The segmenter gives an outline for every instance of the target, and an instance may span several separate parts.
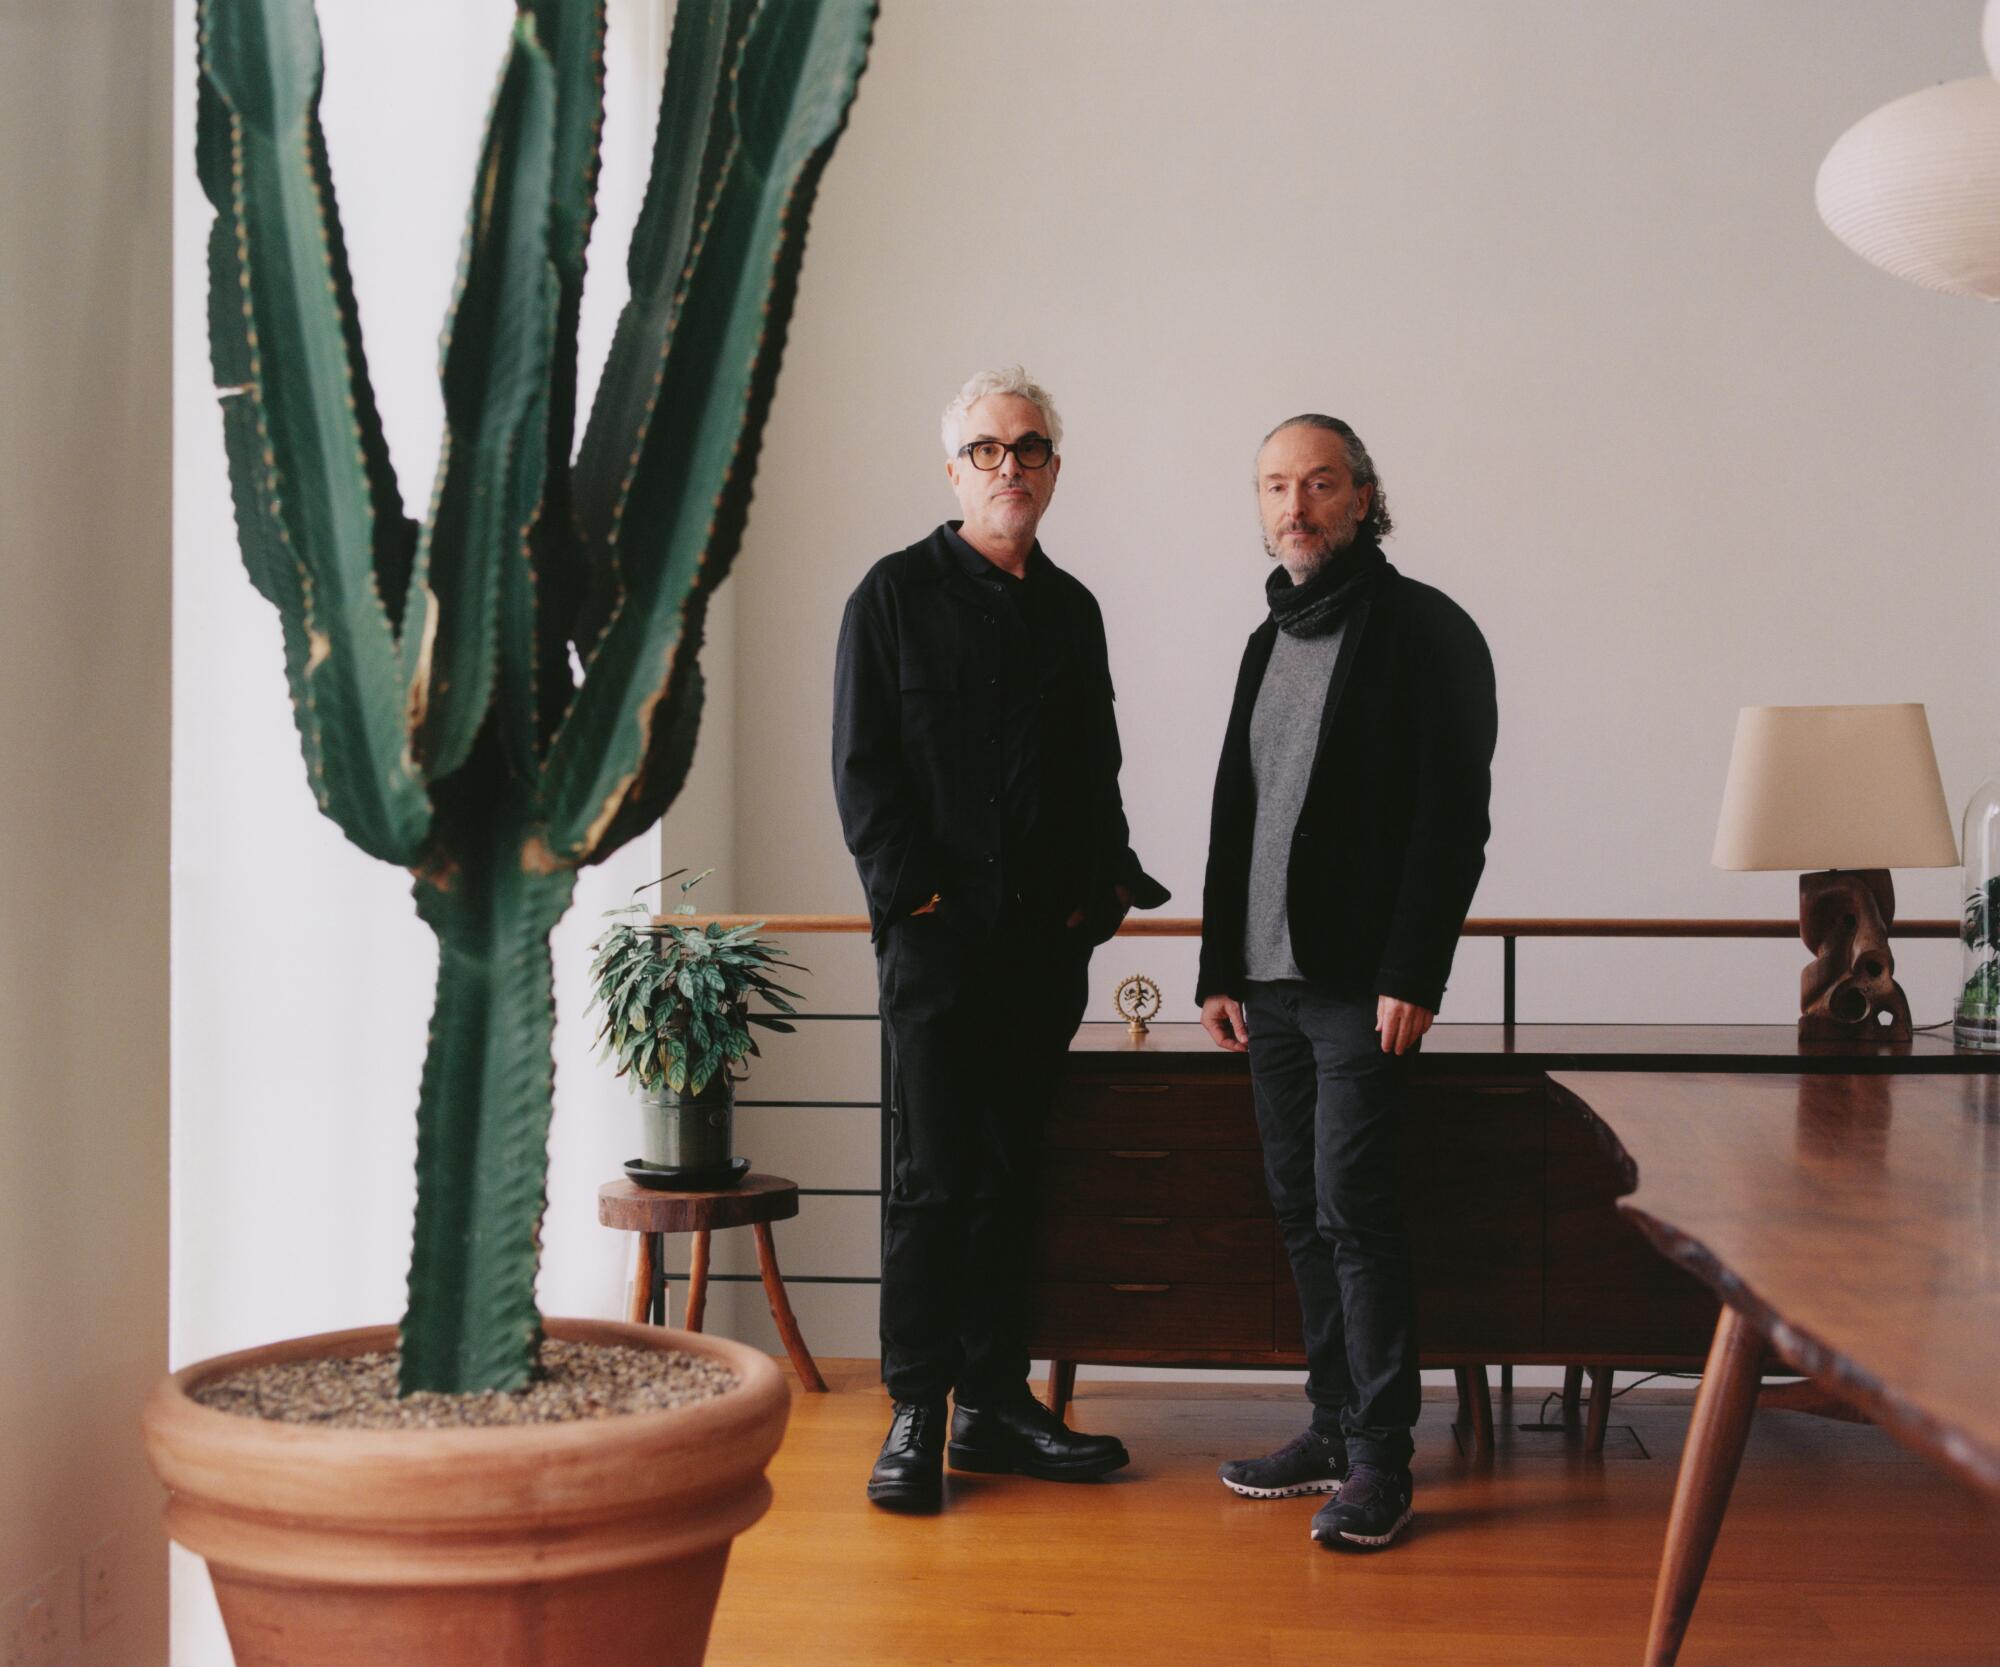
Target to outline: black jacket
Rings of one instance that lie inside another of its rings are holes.
[[[832,761],[836,800],[844,834],[864,884],[874,937],[937,895],[942,916],[969,930],[987,930],[1000,918],[1024,854],[1005,849],[1006,809],[1002,736],[1003,680],[1018,670],[1006,599],[967,570],[960,548],[942,525],[927,538],[876,563],[851,595],[842,621],[836,660]],[[1038,554],[1044,628],[1063,634],[1060,681],[1044,695],[1066,722],[1056,765],[1041,774],[1062,803],[1049,807],[1053,824],[1064,830],[1058,877],[1038,876],[1062,892],[1064,907],[1086,910],[1079,935],[1093,944],[1111,936],[1123,915],[1113,889],[1123,883],[1143,907],[1156,907],[1169,895],[1140,866],[1131,848],[1118,783],[1121,759],[1102,616],[1089,590]]]
[[[1492,661],[1484,638],[1469,616],[1442,593],[1386,567],[1379,586],[1347,614],[1305,799],[1292,835],[1286,902],[1294,957],[1302,974],[1358,1000],[1384,994],[1437,1011],[1483,864],[1497,714]],[[1278,627],[1269,619],[1248,639],[1214,788],[1197,995],[1242,995],[1250,853],[1257,804],[1248,743],[1251,718]]]

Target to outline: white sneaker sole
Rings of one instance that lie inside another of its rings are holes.
[[[1315,1542],[1335,1547],[1345,1544],[1367,1549],[1378,1549],[1391,1543],[1413,1518],[1413,1508],[1407,1508],[1386,1533],[1371,1536],[1342,1531],[1331,1533],[1312,1532],[1311,1537]]]
[[[1258,1488],[1221,1478],[1226,1488],[1243,1497],[1258,1499],[1283,1499],[1321,1494],[1337,1496],[1341,1487],[1340,1480],[1332,1478],[1280,1488]]]

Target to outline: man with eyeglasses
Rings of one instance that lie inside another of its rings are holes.
[[[1130,906],[1158,907],[1168,896],[1132,853],[1117,780],[1121,759],[1102,617],[1091,592],[1044,555],[1035,535],[1060,475],[1060,421],[1047,394],[1017,368],[973,376],[943,414],[945,470],[963,516],[875,564],[850,597],[839,633],[832,762],[839,815],[867,895],[893,1086],[883,1228],[880,1347],[893,1421],[866,1487],[876,1505],[913,1512],[939,1509],[946,1444],[955,1469],[1063,1480],[1095,1479],[1129,1462],[1118,1439],[1072,1432],[1027,1389],[1027,1268],[1040,1137],[1068,1045],[1082,1017],[1090,949],[1113,933]]]
[[[1268,1456],[1224,1463],[1220,1479],[1236,1493],[1257,1498],[1333,1495],[1312,1519],[1312,1538],[1332,1548],[1381,1549],[1410,1521],[1412,1432],[1420,1408],[1412,1268],[1400,1194],[1402,1063],[1432,1024],[1484,860],[1496,711],[1492,659],[1476,624],[1443,593],[1400,574],[1379,547],[1393,526],[1370,453],[1348,423],[1312,412],[1283,422],[1265,437],[1254,470],[1266,553],[1278,563],[1265,581],[1270,616],[1248,640],[1215,782],[1197,994],[1203,1025],[1220,1047],[1248,1054],[1268,1185],[1299,1293],[1308,1366],[1309,1428]]]

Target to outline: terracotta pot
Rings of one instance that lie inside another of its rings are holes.
[[[549,1320],[546,1330],[559,1339],[685,1350],[724,1362],[741,1380],[736,1390],[695,1406],[560,1425],[425,1431],[343,1431],[240,1417],[196,1405],[187,1392],[201,1381],[254,1364],[393,1348],[393,1327],[324,1334],[200,1362],[160,1382],[145,1405],[144,1426],[151,1463],[171,1494],[165,1513],[169,1536],[207,1560],[238,1667],[348,1667],[367,1661],[427,1667],[623,1667],[627,1663],[680,1667],[701,1662],[732,1539],[766,1511],[772,1493],[763,1473],[789,1417],[789,1390],[768,1356],[727,1339],[619,1322]]]

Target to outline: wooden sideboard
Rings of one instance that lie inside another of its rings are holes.
[[[1800,1042],[1792,1026],[1466,1025],[1437,1025],[1411,1064],[1405,1160],[1406,1196],[1417,1267],[1419,1345],[1425,1366],[1532,1363],[1699,1367],[1715,1330],[1718,1305],[1708,1288],[1657,1252],[1616,1206],[1629,1180],[1588,1114],[1549,1087],[1549,1071],[1945,1073],[2000,1070],[2000,1058],[1955,1052],[1946,1036],[1922,1032],[1911,1043],[1870,1049]],[[1297,1297],[1266,1194],[1245,1056],[1217,1050],[1197,1025],[1158,1025],[1136,1042],[1121,1024],[1089,1024],[1078,1034],[1047,1132],[1044,1212],[1037,1243],[1030,1352],[1057,1362],[1060,1379],[1077,1363],[1294,1368],[1303,1364]]]

